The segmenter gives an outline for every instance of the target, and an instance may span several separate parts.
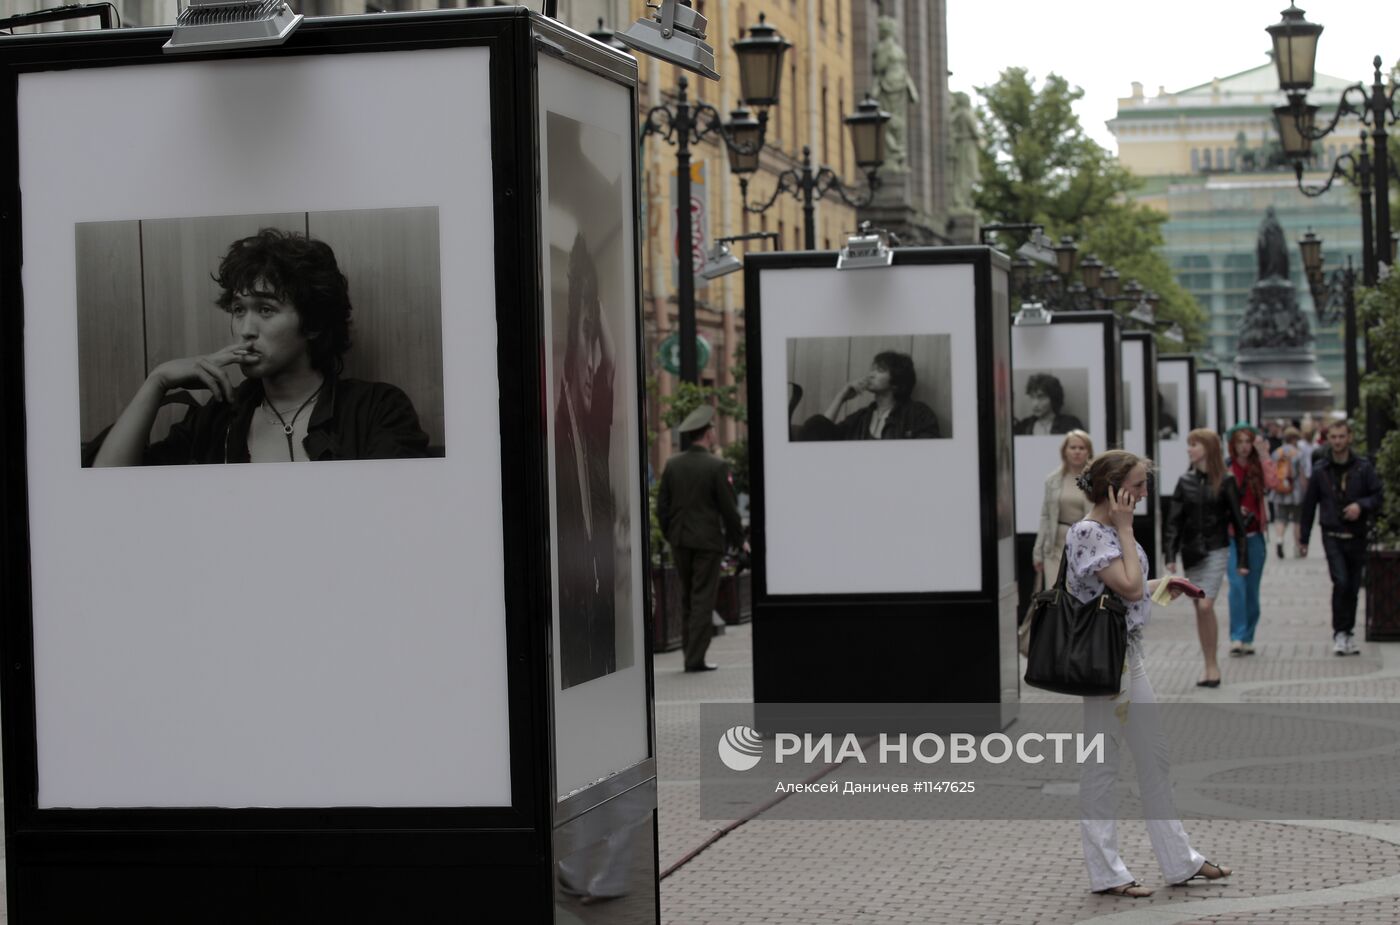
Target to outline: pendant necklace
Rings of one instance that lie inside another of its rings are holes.
[[[296,410],[289,423],[283,416],[271,403],[265,396],[264,405],[273,412],[281,426],[286,437],[290,461],[295,461],[293,442],[292,438],[295,424],[302,411],[318,396],[324,385],[324,381]],[[273,423],[270,419],[269,423]]]

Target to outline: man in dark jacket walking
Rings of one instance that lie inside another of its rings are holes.
[[[702,404],[683,421],[679,428],[683,439],[691,434],[690,448],[668,460],[661,476],[657,509],[659,525],[672,550],[681,582],[681,593],[685,671],[713,671],[717,666],[704,661],[713,630],[712,615],[714,611],[722,556],[727,548],[743,544],[741,522],[727,464],[711,453],[718,441],[713,426],[714,408]]]
[[[1323,461],[1316,463],[1302,502],[1299,555],[1306,557],[1314,516],[1317,512],[1333,587],[1332,608],[1334,651],[1337,655],[1360,654],[1353,638],[1357,602],[1363,579],[1368,530],[1382,503],[1382,485],[1371,461],[1351,453],[1352,430],[1348,421],[1332,422],[1327,431],[1329,451]]]

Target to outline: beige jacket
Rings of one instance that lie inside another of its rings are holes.
[[[1045,479],[1044,497],[1038,530],[1033,548],[1033,563],[1043,564],[1047,558],[1062,551],[1052,548],[1055,543],[1059,518],[1059,513],[1063,472],[1061,467],[1056,467]],[[1055,576],[1047,576],[1046,583],[1053,582]]]

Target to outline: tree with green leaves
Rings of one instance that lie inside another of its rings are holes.
[[[1040,223],[1053,238],[1070,235],[1078,242],[1080,257],[1092,254],[1117,269],[1124,281],[1132,277],[1161,296],[1157,317],[1180,324],[1191,349],[1205,344],[1206,315],[1193,296],[1180,286],[1161,251],[1166,214],[1135,202],[1132,195],[1143,182],[1120,164],[1115,157],[1086,134],[1072,107],[1084,92],[1052,72],[1038,88],[1025,68],[1008,68],[994,85],[976,88],[982,100],[978,111],[983,143],[980,188],[975,201],[985,222]]]

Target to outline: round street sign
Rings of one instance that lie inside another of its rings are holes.
[[[674,332],[662,340],[658,348],[658,359],[661,365],[666,371],[678,375],[680,371],[680,342],[678,333]],[[707,340],[702,335],[696,335],[696,348],[697,370],[705,368],[709,362],[712,350]]]

